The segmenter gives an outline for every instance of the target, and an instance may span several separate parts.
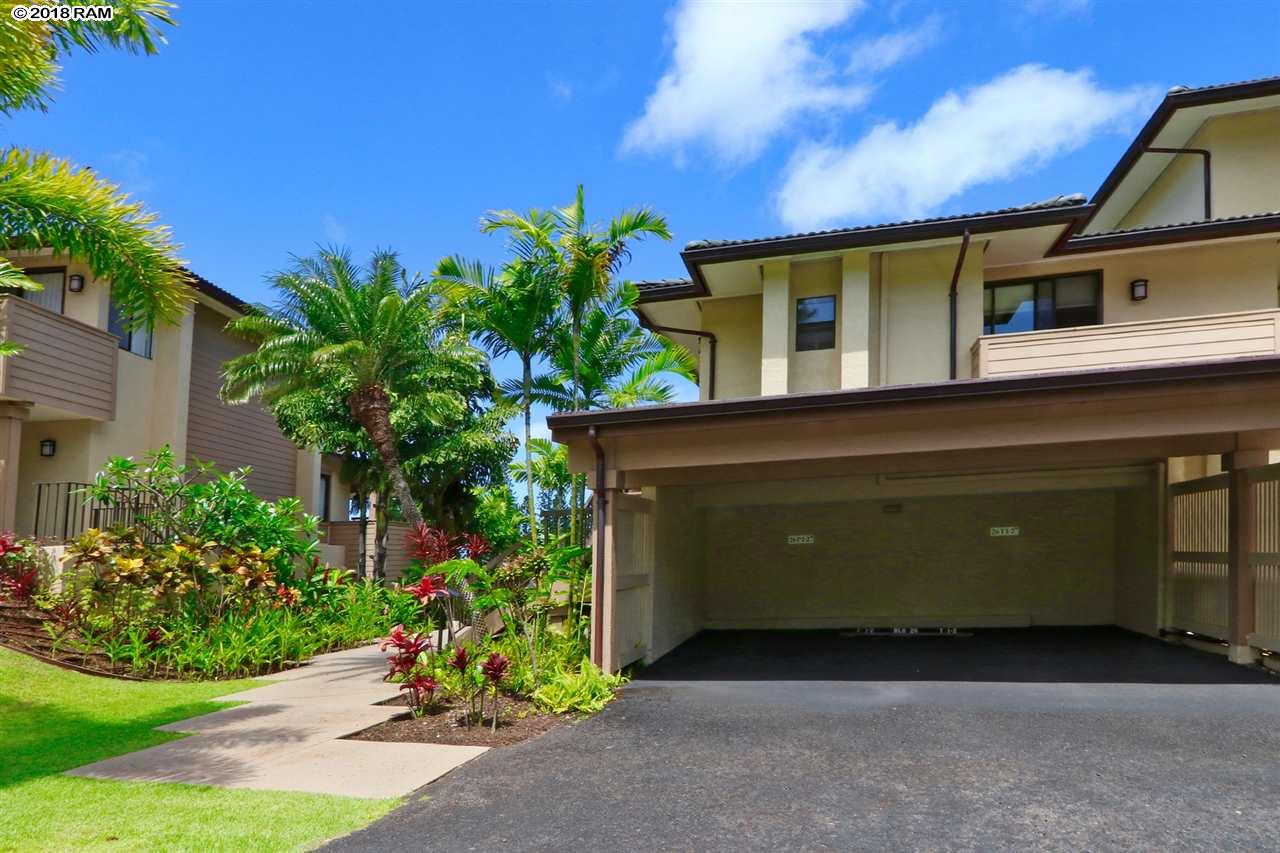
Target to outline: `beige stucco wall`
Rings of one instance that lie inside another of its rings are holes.
[[[1280,108],[1221,117],[1207,121],[1184,147],[1208,149],[1211,153],[1212,216],[1217,218],[1277,211],[1280,206]],[[1197,155],[1147,155],[1146,157],[1166,157],[1170,163],[1118,224],[1119,228],[1178,223],[1203,219],[1203,159]]]
[[[1103,277],[1102,317],[1104,324],[1276,308],[1280,303],[1277,288],[1280,283],[1280,248],[1272,237],[1253,240],[1204,245],[1175,245],[1152,250],[1113,255],[1070,257],[1011,267],[988,270],[987,280],[1015,278],[1101,269]],[[1148,299],[1137,303],[1130,299],[1129,282],[1140,277],[1149,280]]]
[[[90,437],[97,423],[92,421],[80,420],[76,421],[55,421],[27,422],[22,425],[22,438],[18,469],[18,496],[15,529],[20,534],[30,534],[34,529],[38,483],[89,482],[95,469],[89,455]],[[42,439],[53,439],[56,443],[55,455],[51,457],[40,457],[39,444]]]
[[[1115,505],[1115,624],[1130,630],[1157,636],[1160,627],[1159,604],[1159,590],[1161,518],[1164,510],[1160,494],[1160,484],[1153,478],[1152,482],[1143,487],[1117,493]]]
[[[958,244],[932,248],[884,253],[881,257],[881,290],[882,294],[881,339],[882,361],[880,369],[883,384],[893,385],[947,380],[949,376],[948,350],[950,330],[949,287],[960,249]],[[957,349],[963,355],[982,332],[982,246],[975,243],[970,245],[957,287]],[[968,357],[957,357],[958,378],[969,376]]]
[[[876,625],[941,625],[1112,624],[1117,616],[1114,583],[1116,496],[1111,490],[902,499],[902,512],[885,513],[882,501],[867,501],[717,508],[706,509],[707,627],[800,627]],[[1022,536],[991,537],[991,526],[1019,525]],[[788,534],[813,534],[813,545],[788,545]]]
[[[705,614],[701,516],[694,504],[692,488],[684,487],[664,487],[656,490],[655,562],[652,583],[652,625],[648,659],[660,657],[702,629]]]
[[[716,399],[759,396],[761,384],[761,339],[762,317],[761,297],[757,295],[705,300],[702,304],[702,328],[717,335]]]
[[[841,260],[836,258],[792,264],[790,270],[790,289],[787,319],[788,353],[788,392],[827,391],[840,388],[840,358],[842,338]],[[833,295],[836,299],[835,332],[835,346],[830,349],[798,352],[795,345],[796,311],[798,299]]]

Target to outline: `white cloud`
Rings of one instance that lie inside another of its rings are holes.
[[[943,95],[915,124],[881,123],[850,145],[810,143],[797,150],[787,166],[777,200],[778,214],[788,226],[804,229],[828,225],[837,220],[864,221],[925,216],[935,212],[943,203],[976,185],[1008,179],[1031,171],[1057,156],[1078,149],[1102,132],[1124,130],[1160,97],[1154,88],[1106,89],[1097,84],[1088,70],[1073,72],[1026,64],[968,91]]]
[[[885,70],[926,50],[938,42],[942,34],[941,16],[931,15],[920,26],[884,35],[858,45],[854,50],[848,68],[850,73],[873,73]]]
[[[704,144],[729,165],[746,163],[757,157],[771,139],[804,115],[857,108],[868,99],[868,89],[836,78],[830,64],[814,50],[813,37],[848,21],[864,6],[863,0],[830,0],[823,2],[698,3],[687,0],[669,18],[673,51],[672,62],[646,103],[644,114],[627,128],[622,147],[627,152],[673,151],[679,158],[693,144]]]
[[[322,215],[321,222],[326,239],[333,244],[342,244],[346,242],[347,238],[347,232],[345,228],[334,215],[329,213]]]

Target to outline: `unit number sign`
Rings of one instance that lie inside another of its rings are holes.
[[[994,526],[990,528],[990,537],[1016,537],[1021,535],[1021,529],[1017,526]]]
[[[787,545],[811,545],[815,543],[815,538],[813,534],[795,534],[787,536]]]

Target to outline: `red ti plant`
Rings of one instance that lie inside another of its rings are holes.
[[[500,702],[499,687],[508,670],[510,661],[507,657],[494,651],[479,667],[491,686],[493,697],[492,726],[491,731],[495,732],[498,724]]]
[[[492,546],[482,534],[469,533],[461,537],[461,549],[469,559],[480,564],[492,551]]]
[[[465,724],[469,728],[476,713],[476,702],[478,695],[481,701],[480,713],[483,718],[483,699],[470,666],[472,660],[468,647],[459,645],[454,647],[446,665],[458,672],[459,693],[467,699],[468,711],[464,717]]]
[[[431,639],[423,634],[406,632],[403,625],[397,625],[392,628],[387,637],[380,645],[380,650],[395,649],[394,654],[388,657],[389,671],[386,679],[390,680],[398,676],[409,676],[416,665],[421,654],[431,648]]]
[[[409,703],[414,716],[421,716],[430,706],[433,700],[434,694],[439,685],[435,678],[419,671],[415,671],[409,675],[408,679],[401,685],[400,690],[409,690]]]
[[[442,529],[419,523],[405,537],[411,556],[425,568],[429,568],[456,558],[459,552],[459,543]]]
[[[0,574],[0,599],[7,598],[16,602],[23,602],[29,600],[34,592],[38,581],[38,571],[35,567],[28,569],[16,570],[11,573]]]
[[[411,594],[419,600],[424,606],[437,599],[449,595],[446,584],[444,575],[440,574],[423,575],[417,584],[404,588],[404,591]]]

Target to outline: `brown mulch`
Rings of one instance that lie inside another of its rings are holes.
[[[408,716],[396,718],[348,736],[343,739],[353,740],[410,743],[429,743],[499,747],[513,744],[535,737],[570,721],[571,717],[541,711],[530,701],[513,696],[502,696],[497,732],[491,730],[490,699],[486,699],[485,718],[482,725],[473,722],[469,729],[465,724],[461,706],[445,702],[438,703],[430,712],[419,718]],[[401,698],[383,704],[406,704],[406,697]]]

